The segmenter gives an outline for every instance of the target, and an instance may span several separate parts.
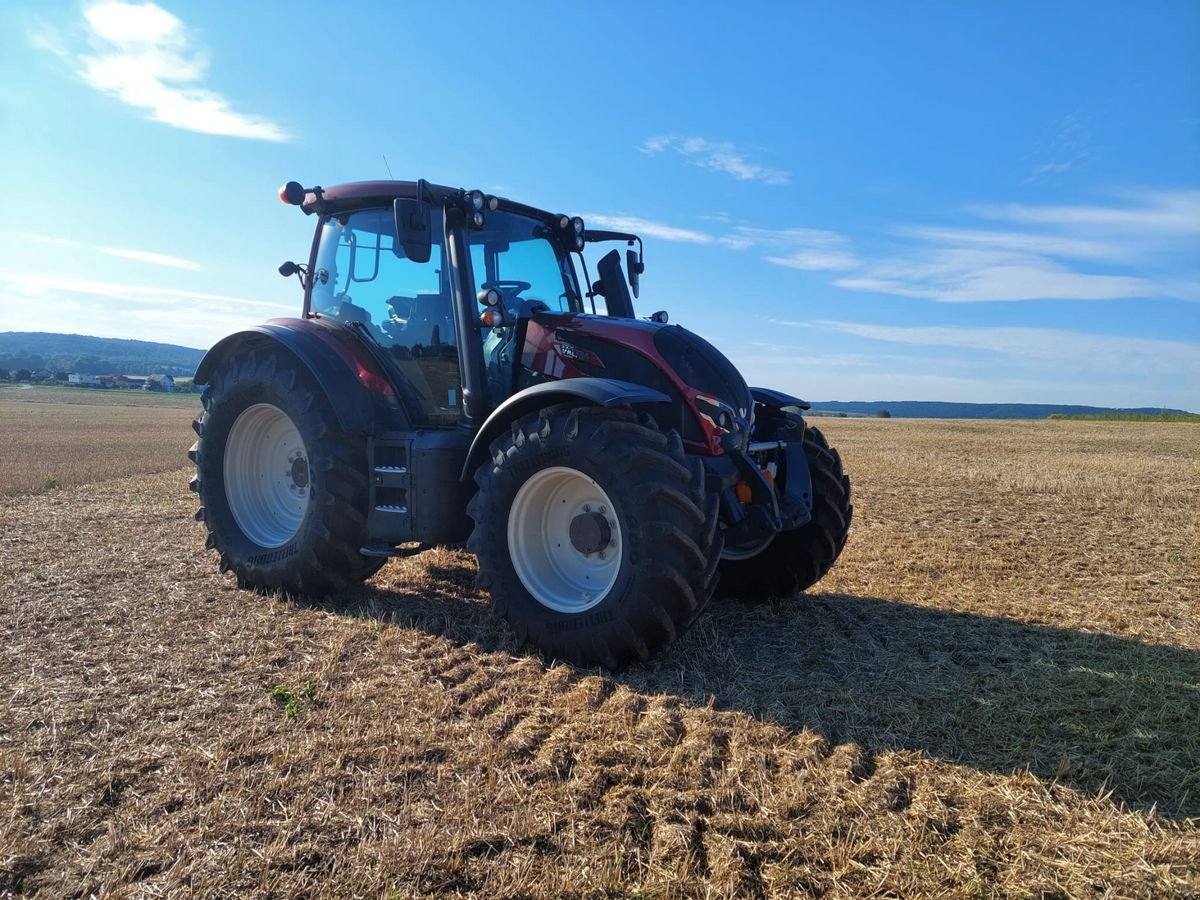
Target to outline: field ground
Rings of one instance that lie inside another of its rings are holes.
[[[0,386],[0,497],[139,474],[177,469],[190,442],[179,445],[180,434],[199,410],[198,394],[169,394],[77,388]]]
[[[1200,892],[1200,449],[1193,425],[1080,422],[940,422],[828,419],[818,422],[842,451],[855,484],[856,520],[843,560],[816,593],[774,604],[715,603],[684,638],[650,665],[616,676],[546,662],[516,645],[472,587],[473,558],[450,548],[391,563],[363,589],[326,603],[286,603],[238,590],[204,550],[183,469],[10,497],[0,509],[0,894],[409,895],[714,896],[1194,896]],[[177,460],[192,438],[182,412],[162,410],[162,457]],[[141,455],[109,442],[92,455]],[[81,417],[74,437],[86,445],[92,426]]]

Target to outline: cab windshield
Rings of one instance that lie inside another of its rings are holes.
[[[542,302],[552,311],[563,312],[580,309],[572,270],[567,256],[559,257],[549,239],[551,230],[540,221],[511,212],[495,211],[487,214],[484,229],[468,233],[474,282],[477,291],[488,287],[499,286],[506,299],[535,300]]]
[[[455,424],[461,415],[461,379],[450,276],[441,229],[435,225],[430,260],[420,263],[409,259],[396,239],[392,208],[362,210],[329,218],[322,225],[312,283],[310,313],[364,329],[386,350],[404,377],[408,403],[417,419],[429,424]],[[498,287],[508,301],[539,300],[554,312],[580,309],[570,259],[558,255],[544,223],[512,212],[489,211],[483,230],[467,232],[475,292],[487,287]],[[476,319],[483,310],[472,297]]]

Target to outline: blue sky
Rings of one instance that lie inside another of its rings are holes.
[[[1060,402],[1200,408],[1200,5],[1193,3],[857,3],[732,7],[718,4],[442,4],[18,3],[0,12],[8,42],[0,66],[0,152],[9,211],[0,230],[0,330],[64,331],[206,346],[229,331],[299,309],[299,289],[274,273],[280,260],[306,257],[313,221],[279,203],[275,191],[287,179],[323,184],[385,176],[384,154],[394,175],[476,187],[644,234],[647,266],[639,310],[660,310],[719,344],[752,380],[813,398]]]

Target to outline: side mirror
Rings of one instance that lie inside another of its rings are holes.
[[[396,238],[406,257],[415,263],[426,263],[431,259],[432,237],[430,225],[430,205],[422,200],[397,198],[394,202],[394,211]]]
[[[634,299],[639,298],[640,288],[640,275],[644,270],[644,264],[639,261],[639,255],[631,249],[626,251],[626,257],[628,276]]]
[[[620,251],[613,249],[597,262],[597,269],[603,289],[608,315],[615,318],[634,318],[634,310],[632,300],[621,265]]]
[[[299,272],[299,268],[298,264],[292,261],[286,261],[279,266],[278,269],[280,275],[286,278],[291,277]]]

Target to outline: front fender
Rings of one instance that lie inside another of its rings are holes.
[[[759,387],[751,387],[750,391],[754,400],[765,405],[782,409],[783,407],[792,406],[805,410],[811,409],[811,405],[805,401],[782,392],[771,389]]]
[[[279,318],[227,336],[212,347],[201,361],[194,378],[196,384],[207,384],[218,369],[228,360],[256,350],[281,349],[296,359],[308,372],[326,396],[342,429],[348,433],[369,434],[408,427],[407,420],[389,381],[368,353],[356,345],[352,336],[339,333],[337,326],[325,325],[310,319]]]
[[[538,409],[559,403],[578,401],[605,407],[670,402],[670,398],[660,391],[615,379],[592,377],[562,379],[536,384],[511,396],[492,412],[477,433],[472,443],[460,477],[465,482],[481,462],[490,443],[508,428],[512,421]]]

